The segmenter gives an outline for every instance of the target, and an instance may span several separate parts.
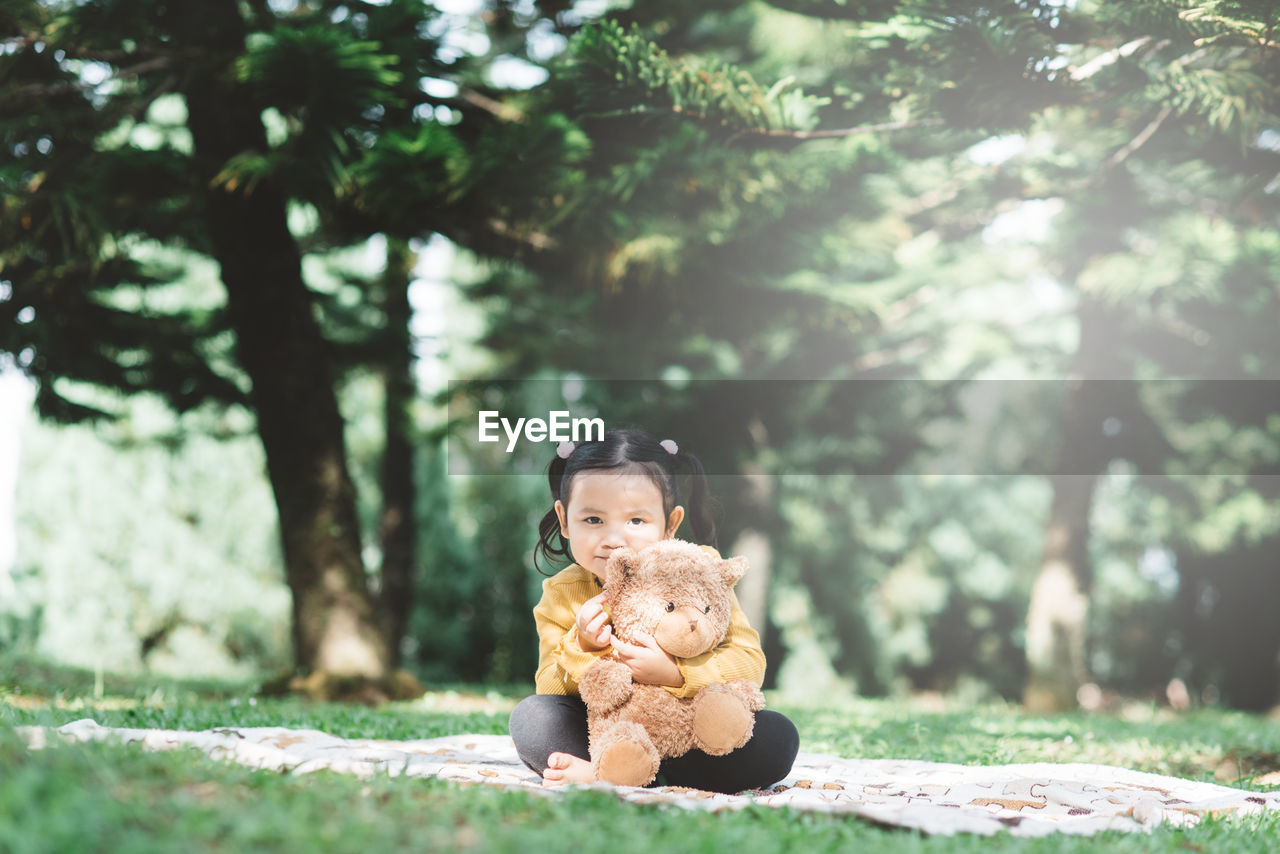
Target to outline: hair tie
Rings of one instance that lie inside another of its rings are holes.
[[[670,439],[666,439],[659,442],[659,445],[670,454],[674,455],[678,453],[679,449],[677,443]]]
[[[557,456],[563,459],[568,459],[575,449],[576,447],[575,443],[568,441],[563,441],[557,447]]]

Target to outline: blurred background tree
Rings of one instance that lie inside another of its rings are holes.
[[[512,138],[471,146],[489,127],[474,121],[455,133],[434,111],[446,108],[421,88],[423,77],[441,68],[437,10],[419,3],[218,3],[195,7],[105,1],[82,4],[7,3],[5,133],[14,162],[7,167],[4,217],[6,348],[38,383],[37,404],[44,415],[74,421],[108,414],[68,392],[72,380],[128,394],[156,392],[182,413],[207,402],[251,407],[276,500],[287,580],[293,600],[293,642],[299,670],[385,680],[406,624],[413,496],[400,474],[413,472],[404,415],[408,364],[405,294],[410,259],[405,234],[425,234],[441,222],[490,233],[490,218],[505,202],[483,191],[511,183],[514,195],[558,173],[512,169],[504,155],[535,140],[550,161],[562,157],[563,139],[553,120],[526,123]],[[334,375],[351,362],[379,364],[385,376],[389,446],[383,519],[384,607],[379,610],[366,571]],[[350,245],[375,233],[386,235],[389,262],[373,300],[377,313],[353,318],[323,307],[303,276],[304,249]],[[217,262],[226,302],[196,309],[154,307],[146,296],[180,277],[181,265],[165,266],[156,245],[209,255]],[[483,115],[493,111],[485,95],[473,93]]]
[[[673,437],[704,460],[723,505],[719,546],[753,560],[744,602],[765,633],[774,678],[786,687],[961,691],[1061,709],[1106,689],[1159,694],[1177,677],[1199,695],[1255,707],[1275,701],[1278,641],[1255,633],[1246,668],[1221,615],[1251,619],[1238,590],[1265,589],[1267,543],[1274,540],[1276,248],[1277,92],[1273,11],[1267,3],[790,3],[253,3],[218,7],[241,36],[214,45],[212,28],[149,3],[7,4],[3,133],[14,160],[5,168],[3,348],[39,383],[42,412],[72,418],[110,401],[66,380],[161,394],[183,413],[171,436],[201,433],[226,403],[254,411],[287,545],[291,523],[277,470],[257,390],[276,382],[329,388],[347,437],[327,419],[328,460],[343,445],[359,496],[341,476],[331,506],[351,615],[368,626],[380,674],[404,651],[406,665],[431,678],[524,680],[533,669],[531,535],[546,500],[542,457],[509,457],[473,443],[476,408],[535,414],[562,407]],[[256,257],[261,228],[219,246],[216,209],[231,196],[250,208],[275,198],[276,248],[296,259],[255,296],[290,287],[308,310],[269,324],[265,308],[237,312],[227,268]],[[190,97],[229,98],[247,134],[203,164]],[[271,395],[287,456],[301,455],[325,408]],[[244,350],[253,324],[269,345],[311,339],[307,383],[280,359],[252,371]],[[229,300],[172,287],[200,257],[216,257]],[[299,632],[311,570],[291,568],[294,644],[302,670],[319,666]],[[460,249],[448,282],[420,279],[432,233]],[[21,558],[30,578],[49,577],[51,561],[33,551]],[[441,311],[430,338],[411,330]],[[202,62],[232,70],[218,84]],[[149,32],[172,34],[138,54]]]

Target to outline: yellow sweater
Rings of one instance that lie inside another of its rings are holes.
[[[576,623],[577,613],[585,602],[600,592],[596,577],[575,563],[543,582],[543,596],[533,611],[539,637],[539,663],[535,678],[537,694],[578,695],[578,682],[589,666],[599,658],[609,653],[611,648],[594,651],[584,650],[580,643]],[[685,681],[683,686],[666,688],[677,698],[691,697],[708,684],[743,678],[761,685],[765,671],[765,660],[758,634],[749,624],[734,595],[729,629],[723,642],[714,649],[697,657],[676,660]]]

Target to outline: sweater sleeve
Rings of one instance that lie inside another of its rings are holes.
[[[589,666],[610,651],[608,647],[598,651],[585,651],[580,644],[576,623],[578,611],[586,600],[599,593],[592,576],[584,570],[575,571],[571,568],[543,582],[543,596],[533,611],[539,638],[539,662],[535,677],[536,693],[543,694],[578,695],[578,682]]]
[[[668,691],[678,698],[691,697],[708,685],[743,677],[759,685],[763,682],[765,671],[765,659],[758,634],[749,624],[739,605],[737,598],[733,594],[730,625],[723,642],[712,650],[699,656],[676,660],[684,679],[684,685],[677,688],[667,687]]]

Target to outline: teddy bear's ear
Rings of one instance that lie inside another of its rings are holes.
[[[629,576],[633,575],[638,566],[639,558],[637,553],[631,549],[623,547],[613,551],[605,568],[605,588],[615,595],[621,590]]]
[[[728,587],[733,587],[743,576],[747,568],[747,561],[745,557],[739,556],[734,558],[726,559],[721,561],[721,572],[724,583]]]

